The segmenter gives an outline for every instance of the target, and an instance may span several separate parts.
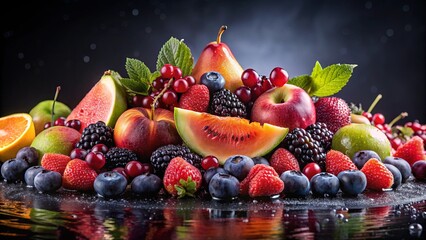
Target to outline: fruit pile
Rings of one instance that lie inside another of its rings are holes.
[[[260,75],[252,68],[243,70],[226,44],[220,41],[226,27],[221,27],[216,41],[207,45],[194,66],[191,52],[184,42],[174,38],[166,42],[159,52],[156,69],[153,73],[141,60],[127,58],[125,65],[128,77],[123,77],[113,71],[107,71],[73,110],[57,101],[59,87],[53,99],[42,102],[34,107],[29,114],[21,113],[0,118],[0,145],[1,177],[8,182],[23,182],[41,192],[54,192],[63,189],[95,193],[104,198],[119,198],[127,190],[140,197],[149,197],[166,194],[175,197],[200,197],[209,196],[214,199],[229,200],[239,197],[305,197],[311,194],[324,197],[334,197],[340,192],[344,195],[355,196],[366,191],[385,191],[398,188],[406,181],[426,181],[426,162],[425,149],[426,126],[416,122],[408,122],[403,125],[394,124],[407,115],[404,113],[386,125],[383,114],[371,113],[378,100],[366,111],[354,104],[349,105],[341,98],[333,96],[346,85],[356,65],[336,64],[323,68],[317,61],[311,74],[289,78],[287,71],[280,67],[273,68],[268,77]]]

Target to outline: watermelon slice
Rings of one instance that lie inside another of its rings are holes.
[[[77,119],[81,121],[81,126],[80,133],[90,124],[99,121],[103,121],[113,129],[118,118],[127,108],[126,93],[116,78],[119,77],[118,73],[111,71],[106,71],[99,81],[98,81],[68,116],[66,120]]]
[[[206,113],[202,113],[174,107],[174,117],[177,130],[182,139],[190,149],[203,156],[213,155],[218,158],[220,163],[223,165],[227,158],[233,155],[245,155],[250,157],[263,156],[270,152],[284,139],[288,132],[288,128],[284,128],[268,124],[261,124],[257,122],[250,122],[246,119],[235,117],[220,117]]]

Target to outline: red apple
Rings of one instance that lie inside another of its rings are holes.
[[[114,140],[117,147],[126,148],[134,152],[144,161],[148,161],[153,151],[162,146],[169,144],[180,144],[182,141],[176,129],[174,119],[173,113],[168,110],[159,108],[155,110],[153,115],[151,109],[137,107],[126,110],[125,112],[121,114],[116,123],[114,130]]]
[[[270,89],[257,98],[253,105],[251,119],[253,121],[260,122],[261,124],[266,123],[272,124],[277,126],[289,128],[291,130],[295,128],[304,128],[316,122],[316,113],[314,104],[310,96],[302,89],[296,86],[289,84],[285,84],[284,86]]]

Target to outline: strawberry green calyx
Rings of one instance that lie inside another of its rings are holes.
[[[184,179],[180,179],[179,182],[179,184],[175,184],[174,186],[177,191],[177,194],[178,198],[182,198],[186,196],[195,197],[195,195],[194,195],[197,190],[196,183],[197,182],[193,181],[191,176],[189,176],[186,181]]]

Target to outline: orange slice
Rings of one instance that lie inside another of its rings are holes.
[[[17,152],[22,148],[26,146],[29,146],[35,137],[35,130],[32,118],[29,114],[23,113],[17,113],[0,118],[0,161],[4,162],[7,160],[15,157]]]

